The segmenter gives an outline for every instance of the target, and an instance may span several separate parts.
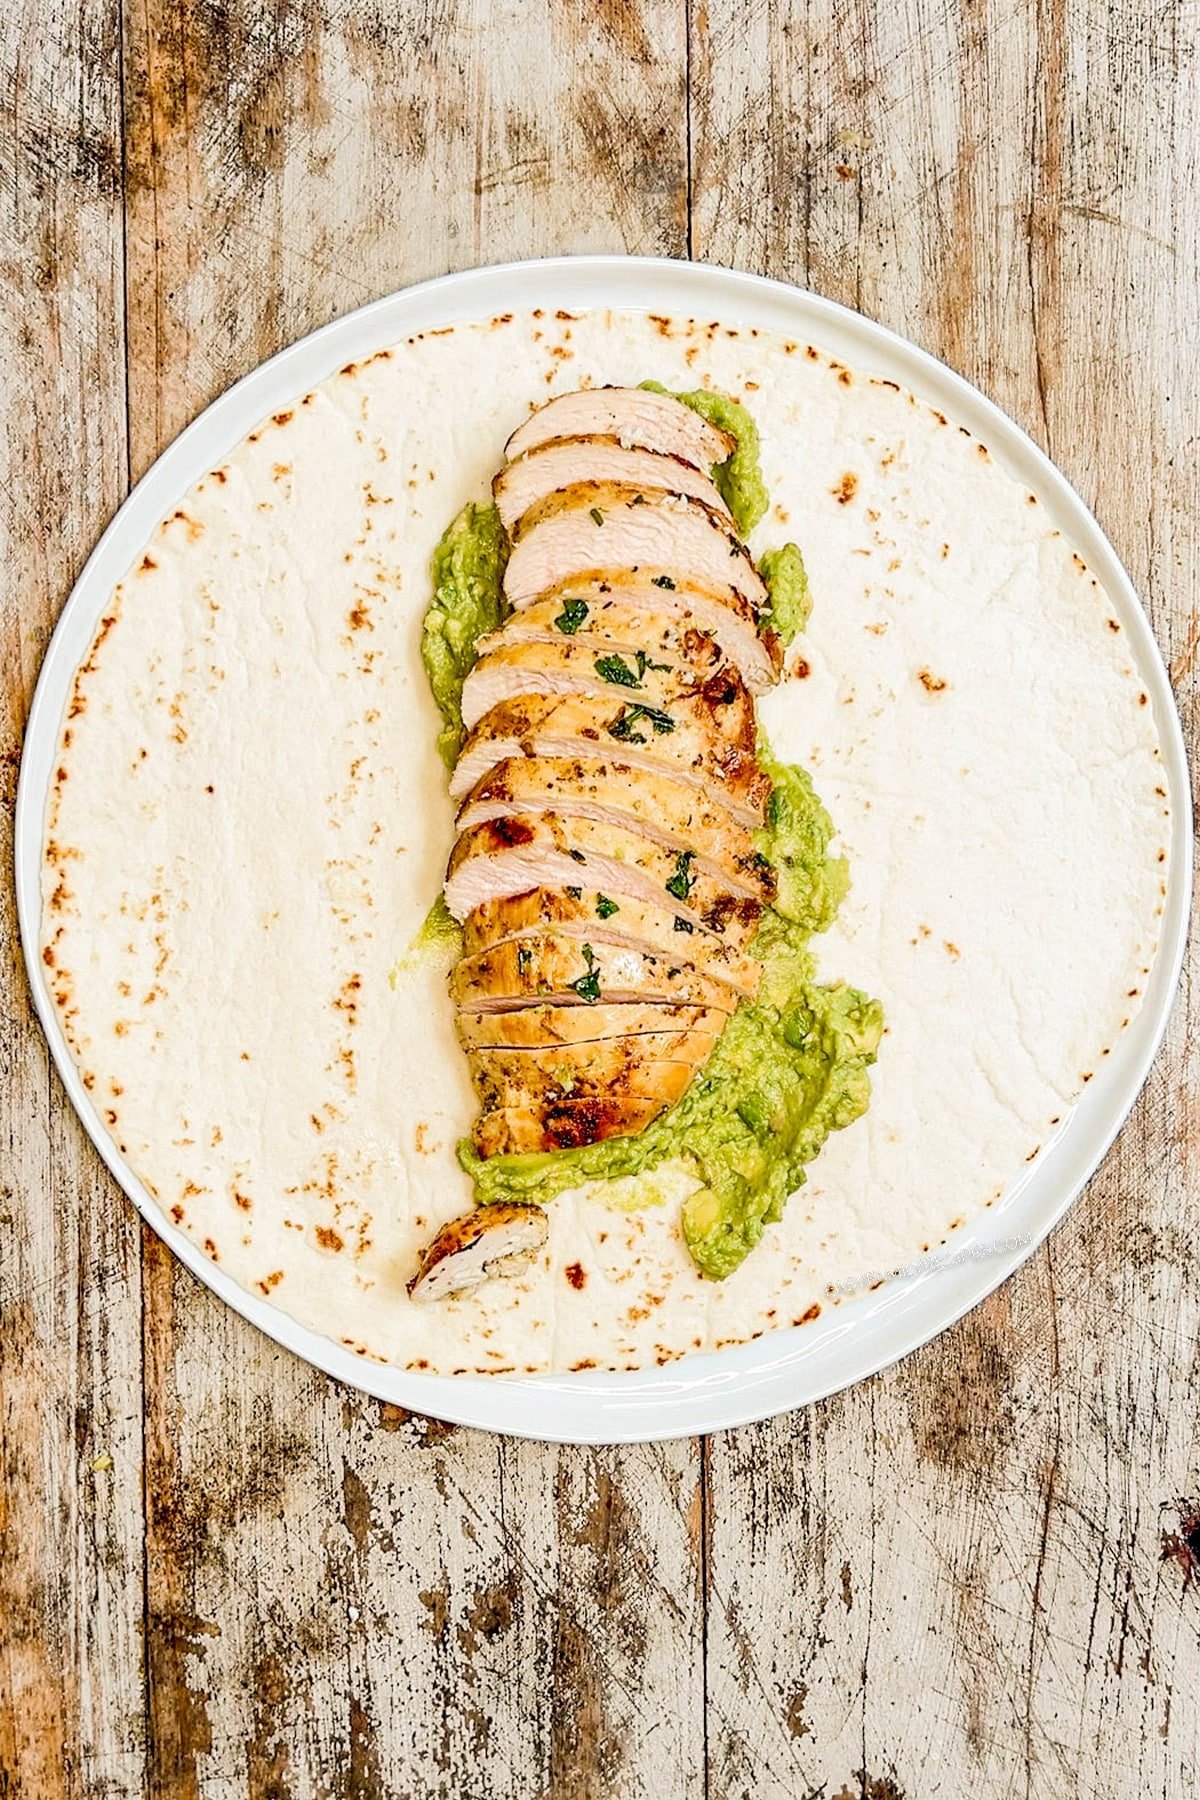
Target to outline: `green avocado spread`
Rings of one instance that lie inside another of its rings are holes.
[[[435,548],[431,568],[433,598],[423,620],[421,652],[430,687],[443,721],[436,743],[446,765],[453,769],[464,737],[460,700],[465,679],[475,661],[477,640],[500,625],[508,609],[502,593],[502,579],[509,552],[508,541],[495,506],[467,504],[455,518]]]
[[[685,1164],[697,1184],[682,1206],[682,1230],[691,1255],[704,1276],[719,1280],[733,1273],[781,1213],[831,1132],[848,1126],[867,1109],[871,1066],[884,1028],[881,1005],[854,987],[817,981],[810,939],[829,928],[850,883],[845,859],[828,853],[835,829],[805,769],[777,762],[760,739],[759,758],[773,782],[765,822],[755,845],[775,869],[779,890],[750,947],[765,969],[756,999],[743,1000],[681,1100],[637,1135],[555,1152],[480,1158],[467,1139],[457,1153],[481,1204],[518,1200],[545,1204],[570,1187],[643,1175],[668,1160]],[[499,625],[505,613],[501,584],[508,546],[494,507],[467,506],[452,523],[435,552],[432,568],[434,597],[425,620],[421,653],[443,721],[438,748],[451,765],[462,742],[461,691],[480,636]],[[712,472],[743,535],[762,518],[769,502],[758,464],[758,433],[745,409],[727,397],[702,390],[677,397],[739,439],[734,455]],[[771,594],[771,611],[764,620],[788,643],[807,623],[810,607],[807,578],[797,546],[765,552],[759,564]],[[446,936],[440,914],[430,937],[440,945]]]

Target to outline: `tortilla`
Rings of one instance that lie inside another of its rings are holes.
[[[846,368],[816,348],[715,324],[601,312],[518,315],[422,335],[342,372],[264,423],[165,520],[116,590],[69,703],[45,833],[43,961],[68,1042],[113,1140],[171,1222],[246,1288],[359,1354],[406,1368],[504,1373],[646,1366],[799,1322],[944,1240],[1024,1173],[1138,1009],[1153,959],[1167,876],[1168,808],[1151,710],[1113,606],[1045,510],[968,432],[890,382]],[[403,959],[440,888],[453,822],[419,645],[432,549],[461,504],[485,497],[507,436],[533,403],[588,382],[634,383],[650,376],[672,388],[710,385],[745,400],[758,422],[772,508],[751,539],[756,554],[793,536],[803,548],[815,607],[782,686],[759,704],[776,756],[809,768],[850,858],[852,888],[833,930],[815,942],[822,977],[845,977],[883,999],[887,1021],[867,1116],[832,1138],[789,1208],[738,1272],[720,1284],[700,1279],[678,1233],[686,1171],[671,1167],[602,1203],[581,1191],[553,1202],[547,1251],[535,1267],[458,1299],[417,1307],[404,1292],[424,1244],[472,1199],[453,1150],[476,1110],[437,951]]]

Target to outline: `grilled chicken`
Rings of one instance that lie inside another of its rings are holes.
[[[739,998],[735,989],[705,971],[698,961],[608,941],[605,934],[594,931],[586,940],[560,931],[548,930],[525,937],[509,939],[460,961],[450,975],[450,990],[455,1002],[469,1009],[483,1011],[544,1002],[563,1005],[646,999],[701,1006],[728,1013],[735,1010]]]
[[[424,1251],[417,1272],[407,1286],[413,1300],[428,1301],[445,1298],[475,1288],[492,1274],[513,1272],[531,1262],[548,1238],[548,1221],[541,1207],[514,1203],[502,1203],[479,1208],[444,1225]]]
[[[636,1135],[662,1113],[666,1104],[661,1096],[635,1097],[617,1093],[603,1099],[569,1099],[552,1103],[540,1112],[519,1105],[481,1114],[471,1133],[477,1153],[484,1158],[499,1154],[544,1153],[602,1142],[615,1137]]]
[[[558,490],[580,480],[580,467],[586,468],[586,479],[626,485],[645,493],[677,493],[699,500],[728,519],[728,508],[711,478],[683,457],[622,445],[616,437],[597,436],[563,441],[554,441],[535,447],[507,464],[493,482],[493,496],[506,530],[512,534],[525,512]]]
[[[664,652],[675,639],[692,632],[712,637],[740,673],[752,693],[767,692],[778,680],[782,664],[782,648],[773,631],[759,629],[752,604],[729,583],[707,585],[688,580],[683,574],[648,576],[607,568],[564,580],[513,613],[503,628],[506,642],[529,636],[543,642],[551,631],[557,636],[576,631],[602,634],[623,646],[655,653],[647,634],[657,633]]]
[[[671,958],[677,957],[683,943],[692,959],[700,961],[708,973],[751,998],[757,993],[761,971],[758,960],[740,948],[762,910],[756,901],[731,900],[728,918],[718,914],[713,925],[689,930],[673,897],[658,905],[622,895],[619,901],[610,894],[578,887],[560,888],[550,887],[524,891],[483,903],[471,911],[464,925],[464,954],[470,955],[508,939],[523,937],[548,926],[584,940],[601,930],[610,942],[654,949]]]
[[[708,683],[726,669],[735,694],[741,687],[741,677],[731,665],[724,665],[715,644],[693,664],[679,660],[664,662],[638,650],[627,656],[611,651],[596,652],[591,646],[560,637],[557,641],[531,643],[507,639],[500,632],[489,650],[482,653],[464,682],[461,699],[462,720],[468,729],[494,706],[511,699],[531,695],[585,695],[614,705],[607,710],[613,711],[627,700],[657,709],[667,709],[681,697],[703,695]]]
[[[677,1036],[695,1033],[718,1037],[728,1015],[723,1011],[696,1006],[633,1002],[613,1005],[598,1003],[590,1007],[541,1005],[508,1012],[462,1011],[457,1014],[459,1036],[466,1050],[506,1049],[521,1050],[602,1045],[607,1039],[633,1037],[648,1034]]]
[[[462,919],[484,898],[526,891],[531,885],[525,874],[542,859],[551,860],[558,872],[568,871],[614,897],[626,896],[652,906],[673,906],[681,924],[679,936],[716,933],[741,948],[756,926],[765,902],[761,891],[753,894],[744,883],[735,887],[724,872],[692,850],[652,839],[643,829],[623,829],[613,824],[543,812],[515,817],[494,816],[462,833],[452,853],[445,888],[446,903],[454,916]]]
[[[716,687],[680,697],[661,709],[646,709],[633,694],[621,701],[582,695],[524,696],[495,705],[468,733],[450,784],[450,796],[461,801],[497,763],[515,757],[572,757],[619,754],[624,763],[640,771],[669,773],[709,793],[744,824],[761,825],[771,785],[757,761],[753,705],[748,695],[723,674]]]
[[[615,565],[654,580],[684,569],[694,581],[733,586],[753,607],[756,615],[768,606],[766,587],[728,517],[696,500],[672,494],[648,493],[617,484],[582,480],[549,496],[522,517],[504,576],[504,592],[514,606],[526,605],[557,583]]]
[[[596,436],[612,436],[621,444],[679,457],[705,471],[729,458],[736,446],[734,439],[670,397],[639,388],[605,387],[561,395],[540,408],[511,435],[505,447],[506,458],[513,460],[536,447],[558,439],[585,439]]]
[[[551,1101],[605,1097],[614,1090],[651,1098],[663,1082],[676,1099],[689,1083],[698,1062],[709,1056],[716,1043],[716,1033],[650,1033],[573,1046],[555,1044],[538,1048],[485,1048],[468,1053],[469,1068],[484,1111],[524,1103],[535,1109]]]
[[[585,819],[621,830],[633,829],[676,852],[691,851],[702,863],[723,873],[731,886],[768,902],[775,897],[775,878],[769,864],[756,852],[752,833],[722,808],[709,805],[701,789],[665,774],[636,771],[615,758],[513,758],[491,769],[462,804],[456,822],[461,833],[494,818],[514,818],[553,810],[562,818]]]
[[[450,788],[459,808],[444,897],[464,931],[464,954],[450,977],[460,1036],[483,1110],[472,1135],[479,1155],[552,1151],[637,1133],[684,1094],[741,1001],[757,994],[762,969],[750,946],[764,907],[774,898],[774,873],[754,847],[771,786],[759,762],[753,697],[778,679],[781,646],[769,628],[759,629],[769,596],[712,476],[735,443],[669,395],[613,387],[558,397],[514,432],[493,492],[512,545],[504,578],[510,617],[481,642],[461,696],[466,736]]]

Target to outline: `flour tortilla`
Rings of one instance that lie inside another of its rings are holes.
[[[597,312],[511,317],[420,336],[342,372],[265,423],[171,513],[116,590],[70,703],[47,821],[43,954],[61,1018],[88,1087],[118,1146],[168,1217],[245,1287],[364,1357],[443,1372],[636,1368],[800,1322],[944,1240],[1022,1174],[1141,1003],[1165,894],[1168,814],[1153,720],[1113,606],[1044,509],[969,433],[889,382],[840,366],[817,348],[712,325]],[[744,398],[759,423],[773,508],[753,538],[755,552],[794,535],[806,557],[815,604],[811,627],[760,713],[778,756],[807,765],[840,830],[854,884],[819,965],[881,997],[888,1020],[867,1118],[832,1138],[781,1222],[726,1283],[701,1281],[679,1236],[678,1203],[689,1178],[672,1168],[616,1192],[658,1202],[630,1213],[580,1192],[554,1202],[544,1261],[467,1298],[418,1308],[404,1288],[432,1231],[472,1202],[453,1150],[476,1110],[437,959],[411,959],[394,989],[387,979],[440,890],[453,820],[419,648],[431,551],[460,505],[485,497],[507,436],[531,406],[560,390],[650,377],[680,388],[705,383]]]

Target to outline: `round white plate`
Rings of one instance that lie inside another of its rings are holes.
[[[505,265],[437,279],[362,308],[280,353],[233,387],[182,433],[144,477],[103,534],[63,611],[41,672],[28,727],[18,790],[15,862],[20,925],[34,1001],[66,1090],[99,1153],[145,1219],[201,1281],[263,1332],[325,1371],[393,1403],[460,1423],[547,1440],[593,1443],[659,1440],[746,1423],[817,1400],[874,1373],[935,1336],[984,1298],[1032,1254],[1100,1163],[1145,1079],[1162,1036],[1182,961],[1190,901],[1191,821],[1185,748],[1166,673],[1142,607],[1108,540],[1074,491],[1024,433],[977,391],[921,350],[847,309],[784,284],[713,267],[660,260],[595,257]],[[1118,610],[1155,711],[1173,813],[1172,870],[1159,952],[1142,1011],[1035,1166],[999,1202],[955,1237],[955,1251],[799,1330],[782,1330],[729,1351],[687,1358],[662,1370],[515,1380],[426,1376],[365,1362],[239,1287],[164,1218],[104,1130],[66,1046],[37,954],[43,821],[59,725],[77,665],[84,659],[111,591],[164,515],[263,418],[345,365],[420,330],[539,305],[548,308],[626,307],[711,316],[817,342],[840,359],[894,380],[974,431],[1012,473],[1040,494],[1058,527],[1081,550]]]

